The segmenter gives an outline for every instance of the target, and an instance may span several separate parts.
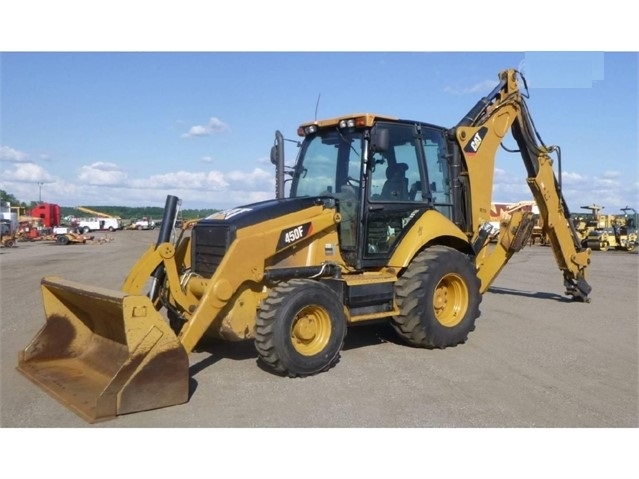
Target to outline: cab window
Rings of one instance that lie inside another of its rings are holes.
[[[450,175],[446,152],[446,144],[442,131],[431,128],[423,128],[423,146],[429,179],[428,190],[433,205],[439,212],[452,219],[452,203],[449,176]],[[418,197],[422,195],[421,188],[418,193]]]
[[[388,151],[374,153],[371,162],[372,167],[370,173],[371,182],[370,201],[397,202],[416,201],[416,192],[420,184],[419,153],[419,144],[415,137],[412,125],[400,125],[379,123],[377,127],[389,130],[390,145]]]
[[[331,132],[309,138],[305,143],[303,148],[300,152],[302,162],[296,165],[295,177],[291,193],[291,197],[312,196],[340,193],[344,186],[354,181],[359,181],[361,160],[361,133]]]

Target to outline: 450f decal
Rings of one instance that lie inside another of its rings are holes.
[[[279,238],[277,246],[278,251],[292,244],[296,243],[310,235],[312,231],[311,223],[309,222],[304,224],[293,227],[282,231]]]

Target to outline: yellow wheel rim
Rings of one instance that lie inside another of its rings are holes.
[[[318,306],[312,305],[302,308],[294,319],[291,331],[291,341],[294,348],[298,353],[307,356],[311,356],[320,353],[328,344],[331,334],[331,324],[330,317],[326,310]]]
[[[433,308],[434,314],[438,322],[447,327],[451,327],[455,326],[461,322],[468,308],[469,296],[468,287],[461,277],[453,273],[445,275],[436,286],[433,298]]]

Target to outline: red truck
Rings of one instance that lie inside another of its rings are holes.
[[[61,217],[61,213],[60,206],[56,204],[46,203],[41,203],[30,211],[29,216],[41,218],[43,223],[43,226],[47,228],[52,228],[60,224]]]

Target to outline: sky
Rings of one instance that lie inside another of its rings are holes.
[[[289,139],[297,140],[296,129],[303,122],[317,118],[362,111],[373,112],[453,127],[481,97],[491,90],[501,69],[516,68],[523,72],[529,87],[528,107],[544,144],[561,146],[563,192],[572,212],[594,202],[611,214],[628,205],[639,209],[639,177],[637,168],[638,56],[636,52],[531,51],[509,52],[275,52],[251,51],[209,52],[55,52],[8,51],[0,54],[1,99],[0,187],[25,202],[42,201],[68,206],[163,206],[167,194],[180,196],[183,208],[228,208],[274,197],[274,168],[268,160],[276,129]],[[512,202],[531,199],[520,155],[498,152],[493,201]],[[293,164],[297,150],[294,142],[286,142],[286,163]],[[510,137],[503,144],[511,149],[517,146]]]

